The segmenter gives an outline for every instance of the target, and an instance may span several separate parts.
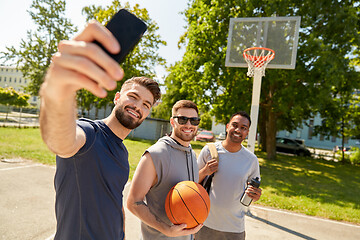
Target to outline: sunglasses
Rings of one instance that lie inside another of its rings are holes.
[[[178,119],[178,123],[181,125],[185,125],[188,121],[189,119],[190,121],[191,125],[196,126],[198,126],[200,122],[200,118],[198,117],[193,117],[177,116],[173,116],[173,118],[177,118]]]

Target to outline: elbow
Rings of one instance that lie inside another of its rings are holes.
[[[132,207],[129,201],[129,198],[126,202],[126,206],[129,211],[132,212]]]
[[[63,158],[68,158],[73,156],[76,154],[77,150],[72,146],[65,147],[57,144],[52,144],[51,141],[44,141],[50,151],[51,151],[58,156],[62,157]]]
[[[134,214],[135,210],[135,204],[132,198],[130,197],[128,197],[126,204],[126,206],[130,212]]]
[[[143,206],[147,206],[145,202],[142,200],[137,201],[137,200],[130,195],[129,195],[126,203],[126,207],[127,207],[129,211],[135,215],[138,215],[143,209],[144,211]]]

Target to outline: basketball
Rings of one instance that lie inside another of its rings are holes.
[[[175,185],[169,192],[166,198],[165,205],[165,210],[168,217],[172,223],[177,224],[181,224],[186,223],[188,228],[192,228],[197,226],[205,221],[209,213],[210,209],[210,199],[208,194],[204,188],[199,184],[195,182],[191,181],[182,181]]]

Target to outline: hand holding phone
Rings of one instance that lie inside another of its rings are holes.
[[[121,49],[118,54],[112,54],[107,51],[98,41],[93,41],[97,44],[107,53],[115,60],[120,63],[122,63],[126,57],[130,52],[137,44],[147,29],[146,24],[141,20],[131,13],[124,9],[122,9],[117,13],[116,13],[108,23],[106,27],[114,36],[118,41],[120,45]]]

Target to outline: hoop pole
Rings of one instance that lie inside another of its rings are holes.
[[[254,70],[252,98],[251,113],[250,112],[251,124],[248,136],[248,144],[247,148],[252,152],[253,152],[254,154],[257,129],[258,118],[259,108],[259,103],[261,90],[261,86],[262,76],[261,71],[257,68],[254,69]]]

